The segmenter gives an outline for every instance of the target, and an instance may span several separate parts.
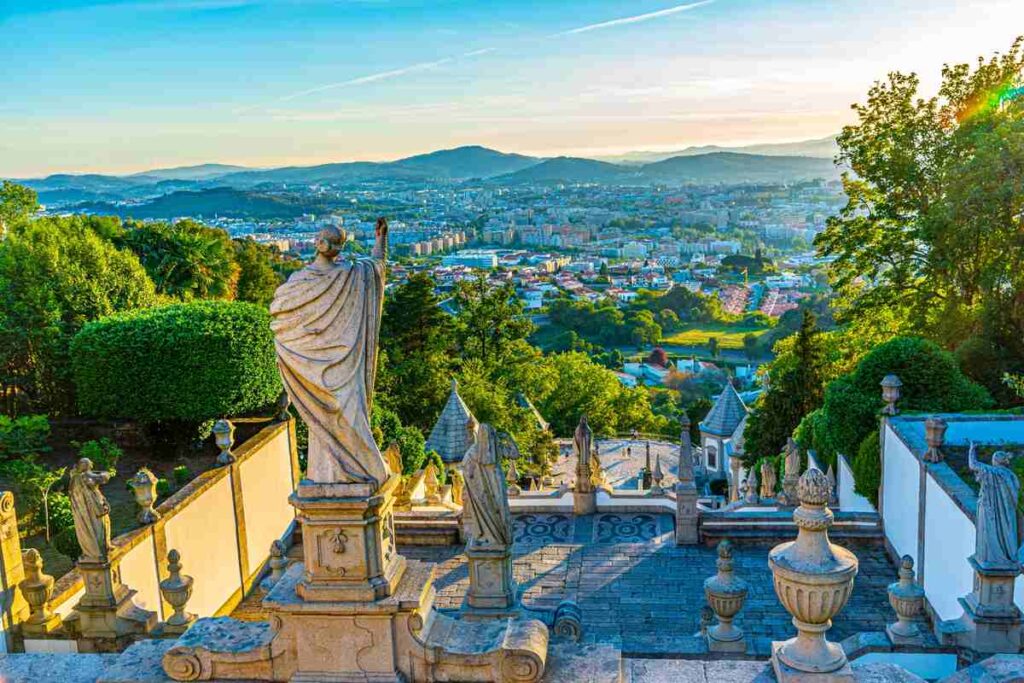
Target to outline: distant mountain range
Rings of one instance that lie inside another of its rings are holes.
[[[833,159],[839,151],[835,136],[829,136],[823,138],[787,143],[772,143],[733,147],[726,147],[714,145],[692,146],[676,151],[661,152],[637,151],[614,155],[595,157],[601,160],[616,163],[642,164],[654,162],[680,156],[693,156],[721,152],[727,152],[768,156],[796,156]]]
[[[192,215],[287,217],[309,212],[318,201],[290,193],[314,184],[351,185],[376,182],[421,183],[437,182],[456,183],[471,181],[497,185],[576,183],[620,185],[773,183],[838,178],[839,172],[829,157],[818,154],[780,154],[784,150],[801,149],[819,152],[835,140],[829,139],[799,143],[760,146],[766,153],[720,151],[716,148],[690,148],[666,158],[657,155],[645,161],[639,160],[643,152],[636,152],[629,161],[612,162],[578,157],[544,158],[505,153],[476,145],[422,154],[390,162],[342,162],[314,166],[256,169],[220,164],[212,164],[152,170],[127,176],[55,174],[41,179],[18,180],[39,192],[41,203],[66,209],[158,218]]]

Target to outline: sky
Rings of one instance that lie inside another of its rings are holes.
[[[733,145],[804,140],[833,134],[854,119],[849,105],[863,100],[870,85],[893,70],[919,72],[927,95],[937,86],[942,63],[968,61],[1006,49],[1024,28],[1023,0],[527,0],[0,0],[0,177],[33,177],[60,172],[130,173],[155,168],[213,162],[262,167],[395,158],[468,144],[536,155],[608,155],[637,150],[670,150],[701,144]]]

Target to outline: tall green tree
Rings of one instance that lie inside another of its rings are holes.
[[[392,389],[386,400],[404,425],[413,425],[428,434],[442,407],[448,392],[453,369],[454,325],[452,317],[440,308],[434,281],[427,272],[410,275],[406,282],[394,288],[385,301],[381,329],[381,347],[387,356],[387,370]]]
[[[74,405],[68,348],[71,339],[85,323],[113,313],[151,306],[157,299],[153,284],[133,253],[119,249],[96,233],[92,226],[96,219],[77,216],[64,218],[47,217],[14,225],[4,241],[0,243],[0,370],[3,384],[16,385],[31,407],[57,413],[72,410]]]
[[[454,296],[459,310],[456,329],[456,335],[463,358],[477,358],[488,364],[498,364],[517,340],[525,340],[533,331],[534,325],[525,313],[522,301],[516,295],[512,284],[490,286],[484,277],[473,280],[459,282]]]
[[[193,220],[183,220],[175,223],[144,223],[131,225],[119,242],[136,254],[155,284],[158,292],[185,301],[213,298],[234,299],[240,269],[235,259],[235,246],[225,231],[208,227]]]
[[[31,189],[8,180],[4,180],[0,186],[0,239],[4,236],[9,226],[13,226],[17,222],[23,222],[31,216],[38,210],[39,206],[37,193]]]
[[[1018,39],[1007,53],[979,59],[976,64],[945,65],[937,95],[921,97],[917,74],[893,73],[870,89],[866,102],[853,107],[859,120],[841,133],[839,161],[849,169],[842,179],[848,202],[815,241],[819,254],[835,258],[829,269],[832,283],[840,294],[841,312],[848,318],[870,319],[883,310],[896,312],[904,331],[923,333],[951,350],[963,341],[980,337],[1006,371],[1024,364],[1024,271],[1018,265],[1024,258],[1024,106],[1024,41]],[[990,372],[990,389],[999,389],[999,367]]]
[[[235,296],[237,300],[265,305],[269,305],[277,288],[283,281],[283,277],[276,272],[272,264],[272,248],[249,239],[234,240],[235,252],[235,260],[239,269]]]
[[[768,457],[778,454],[803,418],[821,405],[824,387],[824,353],[814,313],[809,309],[805,309],[800,329],[795,337],[791,352],[777,358],[768,371],[768,388],[755,405],[744,433],[746,460],[752,463],[762,457]]]

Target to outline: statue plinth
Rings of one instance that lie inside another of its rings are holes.
[[[465,552],[468,564],[470,583],[465,599],[462,612],[464,618],[488,618],[517,616],[520,612],[516,603],[516,589],[511,570],[511,547],[492,548],[467,546]]]
[[[693,479],[677,483],[675,488],[676,498],[676,531],[675,536],[677,545],[696,545],[699,541],[699,517],[697,505],[698,493]]]
[[[573,495],[573,513],[578,516],[583,515],[587,515],[596,513],[597,509],[596,490],[592,489],[584,491],[574,490]]]
[[[367,484],[322,484],[303,480],[289,500],[298,511],[298,520],[302,523],[305,576],[297,587],[298,594],[306,601],[351,602],[374,601],[391,595],[400,581],[406,565],[405,558],[397,554],[392,512],[400,476],[392,475],[376,492]]]
[[[973,592],[958,599],[964,611],[962,619],[967,631],[958,634],[957,643],[978,653],[1016,653],[1020,651],[1022,632],[1022,616],[1014,601],[1015,580],[1021,571],[1018,566],[993,566],[979,563],[973,554],[968,560],[975,572]]]
[[[143,609],[134,603],[133,598],[136,592],[121,584],[119,570],[108,561],[79,560],[77,567],[83,578],[85,593],[76,607],[77,623],[75,629],[86,642],[81,643],[85,651],[96,651],[117,650],[120,641],[148,634],[157,626],[158,618],[156,612]]]

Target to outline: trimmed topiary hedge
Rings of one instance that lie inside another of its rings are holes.
[[[79,409],[88,416],[103,418],[124,418],[150,422],[174,420],[201,421],[246,413],[271,405],[282,389],[277,367],[269,314],[265,308],[245,302],[203,301],[158,307],[112,316],[86,325],[72,340],[71,352]]]

